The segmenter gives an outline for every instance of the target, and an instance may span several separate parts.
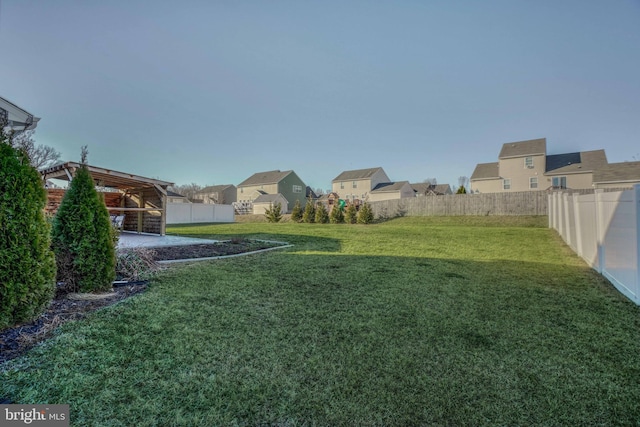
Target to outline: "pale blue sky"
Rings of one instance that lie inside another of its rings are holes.
[[[89,164],[185,184],[236,184],[258,171],[292,169],[311,187],[328,189],[332,179],[344,170],[382,166],[392,180],[417,182],[434,177],[441,183],[457,184],[459,175],[470,176],[476,164],[495,161],[503,143],[545,137],[549,154],[605,148],[609,162],[640,160],[640,0],[438,1],[142,1],[0,0],[0,95],[42,118],[35,133],[37,142],[53,146],[63,154],[64,160],[79,160],[81,145],[89,145]]]

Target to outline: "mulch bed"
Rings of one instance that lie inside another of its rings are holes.
[[[60,289],[44,313],[33,322],[0,331],[0,365],[7,361],[19,356],[38,343],[50,337],[54,329],[68,321],[80,319],[100,308],[108,306],[145,291],[147,287],[145,283],[141,284],[114,286],[112,294],[106,298],[88,299],[72,299],[73,295],[67,293]],[[167,260],[190,259],[234,255],[273,247],[281,245],[268,242],[243,240],[236,242],[223,242],[212,244],[205,244],[152,248],[153,257],[155,261]]]

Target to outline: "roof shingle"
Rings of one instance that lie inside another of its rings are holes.
[[[546,155],[546,138],[537,139],[508,143],[504,144],[499,155],[499,159],[515,157],[520,157],[534,155]]]

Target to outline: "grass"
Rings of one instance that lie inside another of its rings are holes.
[[[61,328],[56,338],[5,366],[0,375],[0,395],[25,403],[70,403],[74,425],[135,426],[254,425],[637,425],[640,421],[640,310],[576,257],[546,225],[545,218],[404,218],[368,226],[248,223],[171,227],[172,233],[219,238],[243,237],[282,240],[295,244],[294,248],[254,256],[175,267],[160,275],[145,294]]]

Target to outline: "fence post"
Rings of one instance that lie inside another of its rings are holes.
[[[636,222],[635,220],[636,250],[636,255],[635,278],[636,304],[640,304],[640,246],[640,184],[636,184],[633,188],[633,197],[635,209],[635,214]]]
[[[582,229],[581,216],[579,206],[579,201],[580,195],[574,193],[572,197],[573,201],[574,224],[576,243],[575,241],[576,251],[579,256],[583,257],[584,253],[582,242]]]
[[[602,273],[603,265],[604,267],[605,249],[603,244],[604,240],[605,227],[603,223],[603,202],[602,198],[604,194],[604,189],[596,189],[594,193],[595,195],[595,220],[596,226],[597,264],[595,269],[598,273]]]

